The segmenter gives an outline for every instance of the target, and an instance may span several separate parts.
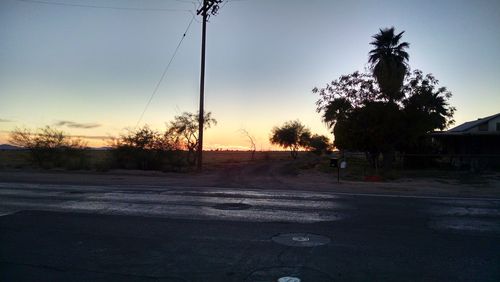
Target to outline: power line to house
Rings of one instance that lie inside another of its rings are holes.
[[[72,7],[85,8],[104,9],[123,10],[146,11],[172,12],[189,12],[192,10],[187,9],[165,8],[146,8],[132,7],[110,6],[93,5],[87,4],[70,3],[64,2],[44,1],[42,0],[17,0],[15,1],[36,4],[48,5],[59,6],[63,6]],[[197,4],[191,1],[186,1],[176,0],[177,2]]]
[[[168,71],[180,47],[195,18],[195,16],[193,15],[179,42],[174,51],[158,82],[157,83],[145,106],[134,128],[138,128],[137,127],[141,121],[151,102],[158,91],[159,88],[162,82],[165,78]]]
[[[220,6],[219,10],[223,9],[224,8],[226,4],[230,2],[230,0],[228,0],[224,1],[224,3]]]

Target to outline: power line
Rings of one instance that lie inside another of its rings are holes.
[[[191,0],[171,0],[174,1],[184,3],[192,3],[196,4],[196,1],[195,0],[189,1]]]
[[[180,12],[178,11],[187,12],[191,10],[185,9],[162,8],[142,8],[130,7],[108,6],[92,5],[61,2],[46,1],[40,0],[16,0],[16,1],[35,4],[51,5],[58,6],[64,6],[84,8],[104,9],[125,10],[148,11],[152,11],[175,12]],[[194,3],[191,1],[179,1],[177,2]]]
[[[220,9],[220,10],[224,8],[225,6],[230,0],[226,0],[219,9]]]
[[[194,17],[196,22],[199,23],[200,23],[202,22],[196,19],[196,15],[193,11],[189,11],[190,14]]]
[[[158,91],[159,88],[166,75],[167,72],[170,67],[172,62],[178,51],[188,31],[195,18],[195,16],[193,15],[177,46],[175,49],[173,54],[167,65],[164,70],[149,99],[134,128],[137,128],[149,106],[152,100]]]

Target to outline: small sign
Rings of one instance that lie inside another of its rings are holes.
[[[347,166],[347,162],[344,160],[340,162],[340,167],[341,169],[345,169]]]

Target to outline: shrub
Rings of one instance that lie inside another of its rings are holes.
[[[312,152],[318,155],[331,152],[332,146],[332,145],[327,137],[323,135],[319,135],[315,134],[314,135],[310,137],[307,143],[307,148]]]
[[[181,145],[177,138],[167,131],[163,134],[151,129],[147,125],[142,128],[130,131],[116,140],[112,146],[112,150],[113,166],[126,169],[157,170],[177,171],[182,169],[185,165],[183,158],[183,153],[181,150]]]
[[[28,149],[29,153],[30,162],[35,165],[44,168],[62,167],[69,169],[89,169],[89,160],[86,143],[79,139],[75,138],[71,138],[63,132],[48,126],[34,131],[27,129],[15,129],[10,135],[10,142],[15,145]]]

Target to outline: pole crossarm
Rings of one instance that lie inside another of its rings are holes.
[[[220,4],[224,1],[222,0],[206,0],[203,2],[203,6],[199,9],[197,11],[197,15],[201,15],[208,18],[211,15],[216,15],[218,12],[219,8],[219,4]]]

